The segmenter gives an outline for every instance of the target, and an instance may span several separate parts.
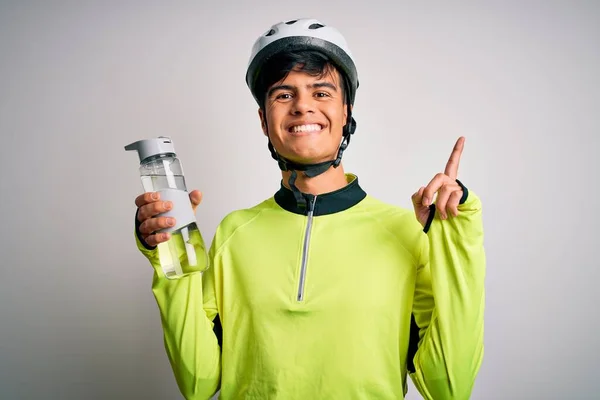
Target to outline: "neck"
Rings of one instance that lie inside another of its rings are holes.
[[[348,184],[342,164],[341,164],[336,168],[330,167],[328,170],[317,176],[310,178],[305,176],[301,171],[297,171],[297,178],[295,182],[296,186],[301,192],[314,195],[319,195],[335,191],[344,187]],[[289,189],[291,189],[288,182],[292,171],[282,171],[283,185]]]

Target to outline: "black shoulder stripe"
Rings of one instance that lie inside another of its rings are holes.
[[[409,344],[407,354],[407,370],[411,373],[415,373],[416,369],[414,365],[414,358],[418,349],[419,339],[419,328],[417,324],[415,319],[414,314],[411,314],[411,321],[409,339]]]
[[[146,249],[150,250],[154,250],[157,246],[149,246],[142,237],[142,235],[139,229],[140,229],[141,223],[138,219],[139,207],[136,211],[135,216],[135,232],[139,240]]]
[[[463,191],[463,194],[459,202],[459,204],[463,204],[466,202],[469,193],[468,190],[460,180],[456,179],[457,184],[460,186]]]
[[[214,332],[218,342],[218,344],[222,352],[222,342],[223,336],[222,327],[219,315],[217,314],[214,319],[213,321],[214,325],[213,328],[213,332]]]
[[[435,204],[431,204],[429,207],[429,215],[423,230],[426,234],[430,228],[434,218],[435,214],[436,208]]]

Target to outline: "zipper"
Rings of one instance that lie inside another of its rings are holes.
[[[314,209],[317,197],[316,195],[314,196],[308,195],[313,198],[309,200],[308,205],[308,219],[305,232],[303,245],[302,260],[300,274],[300,278],[297,296],[297,301],[303,301],[304,299],[305,280],[306,276],[307,262],[308,252],[312,225]]]

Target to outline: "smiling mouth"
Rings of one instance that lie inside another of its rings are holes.
[[[287,131],[293,134],[303,134],[319,132],[323,130],[323,126],[319,124],[307,124],[303,125],[297,125],[289,127]]]

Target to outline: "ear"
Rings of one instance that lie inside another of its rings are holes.
[[[344,104],[343,112],[344,114],[344,121],[347,121],[348,119],[348,108],[347,104]],[[350,110],[352,113],[353,109],[353,105],[350,105]]]
[[[266,119],[265,113],[262,108],[259,108],[258,111],[259,116],[261,123],[261,127],[265,136],[268,136],[268,133]]]

